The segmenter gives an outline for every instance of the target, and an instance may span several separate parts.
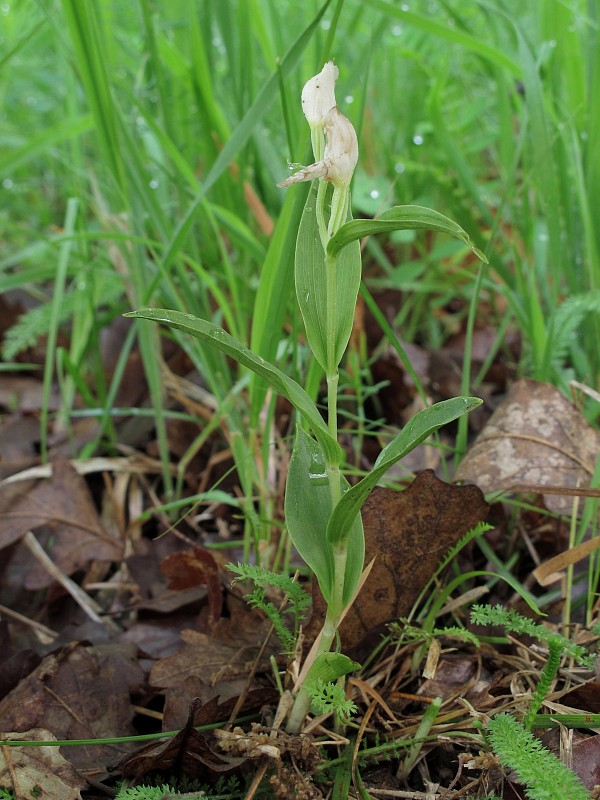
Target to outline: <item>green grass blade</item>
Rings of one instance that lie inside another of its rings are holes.
[[[0,159],[0,172],[6,174],[10,171],[20,167],[44,153],[49,149],[63,142],[81,135],[93,128],[93,120],[91,115],[87,114],[61,121],[51,128],[30,139],[26,144],[14,150]]]
[[[183,331],[210,344],[218,350],[259,375],[283,396],[287,398],[304,417],[313,430],[327,457],[334,463],[338,463],[341,458],[341,449],[338,443],[331,437],[323,420],[314,404],[302,387],[270,363],[255,354],[217,325],[178,311],[154,309],[143,309],[125,314],[126,317],[153,320]]]
[[[397,19],[430,35],[459,46],[508,71],[516,77],[520,76],[521,72],[520,65],[500,50],[491,46],[485,41],[455,28],[436,21],[428,17],[420,16],[401,7],[393,5],[385,0],[366,0],[367,4],[390,17]]]
[[[283,322],[292,292],[294,273],[294,251],[297,233],[305,200],[309,188],[308,184],[298,191],[287,195],[264,261],[254,304],[251,338],[251,350],[272,363],[275,359],[277,346],[282,336]],[[250,387],[251,418],[256,420],[264,402],[266,392],[266,388],[263,382],[252,377]]]
[[[233,132],[203,182],[202,187],[192,202],[178,226],[167,248],[164,258],[165,268],[169,266],[181,250],[198,208],[204,197],[247,142],[268,108],[274,100],[278,92],[279,70],[285,77],[294,68],[311,39],[314,32],[331,1],[325,0],[324,4],[309,25],[298,37],[283,57],[278,68],[263,86],[255,100]]]
[[[63,299],[70,255],[74,241],[71,237],[74,231],[79,202],[72,197],[68,202],[64,226],[65,233],[68,237],[61,246],[53,292],[52,310],[47,339],[43,379],[43,386],[42,405],[40,417],[40,450],[42,462],[47,461],[48,451],[48,438],[49,404],[55,365],[57,336],[61,305]]]

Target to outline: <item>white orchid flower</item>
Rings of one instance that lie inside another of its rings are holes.
[[[338,68],[330,60],[324,66],[321,72],[307,81],[302,91],[301,99],[304,115],[311,126],[318,126],[322,128],[327,114],[336,104],[335,95],[335,85],[339,72]]]
[[[317,218],[323,247],[346,220],[349,204],[349,188],[358,158],[358,144],[355,130],[350,120],[338,110],[335,99],[335,85],[338,75],[338,68],[329,60],[320,72],[305,84],[301,96],[303,111],[310,127],[315,163],[301,169],[276,186],[283,188],[301,182],[320,179],[317,202]],[[334,184],[329,222],[325,224],[325,181]]]
[[[278,183],[277,187],[286,187],[296,183],[321,178],[332,183],[336,188],[345,188],[349,187],[358,158],[358,144],[355,130],[350,120],[346,117],[334,106],[326,114],[323,125],[326,139],[325,151],[323,159],[311,165],[300,170],[282,182]]]

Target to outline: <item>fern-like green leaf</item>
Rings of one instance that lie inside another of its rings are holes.
[[[352,716],[357,710],[357,706],[351,699],[347,699],[343,687],[336,683],[323,681],[321,678],[314,681],[306,683],[305,688],[311,697],[313,710],[317,713],[322,714],[334,713],[338,719],[343,724],[347,724]]]
[[[526,730],[531,730],[536,715],[549,691],[558,671],[562,654],[564,650],[562,638],[558,636],[551,636],[548,640],[548,659],[541,673],[539,681],[535,691],[532,696],[526,716],[524,720],[524,726]]]
[[[235,565],[231,563],[226,567],[237,576],[234,581],[247,580],[252,581],[255,586],[254,591],[245,595],[245,599],[251,607],[261,610],[267,617],[272,624],[286,652],[293,653],[300,620],[304,617],[311,603],[311,598],[293,579],[286,575],[276,573],[256,565],[241,563]],[[278,608],[271,602],[267,600],[265,591],[267,587],[274,587],[284,592],[290,603],[294,621],[293,633],[288,629]]]
[[[166,784],[161,786],[148,786],[142,785],[134,787],[121,788],[115,800],[162,800],[165,796],[174,792],[174,788]],[[198,797],[203,796],[198,793]]]
[[[473,604],[470,614],[472,624],[499,626],[503,627],[507,633],[510,632],[522,635],[526,635],[539,640],[548,642],[551,638],[560,639],[564,653],[586,666],[590,665],[590,655],[584,647],[575,644],[566,638],[558,634],[511,609],[506,608],[499,604],[493,606],[485,604]]]
[[[551,361],[554,368],[559,368],[565,360],[568,354],[569,348],[574,340],[576,332],[588,313],[600,313],[600,291],[594,291],[584,295],[573,295],[564,300],[555,310],[550,318],[549,325],[552,335],[549,345],[551,349]]]
[[[263,589],[256,587],[253,592],[245,595],[244,598],[250,607],[262,611],[271,623],[275,631],[283,646],[285,652],[289,653],[293,652],[295,641],[295,637],[286,627],[278,608],[271,602],[267,600]]]
[[[489,722],[488,735],[493,749],[503,765],[515,771],[521,781],[526,787],[526,796],[532,800],[584,800],[588,800],[588,792],[579,778],[548,750],[512,716],[501,712]]]
[[[448,627],[434,628],[431,634],[436,637],[441,636],[445,636],[451,638],[458,639],[462,641],[471,643],[476,647],[480,647],[481,642],[478,636],[471,631],[468,630],[459,626],[446,626]]]
[[[293,605],[300,612],[306,612],[311,604],[311,598],[303,588],[289,576],[273,572],[257,565],[240,563],[236,565],[229,563],[226,567],[238,577],[234,581],[245,580],[250,580],[257,586],[264,589],[270,586],[277,588],[283,591]]]

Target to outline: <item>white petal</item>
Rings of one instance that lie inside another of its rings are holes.
[[[283,181],[276,184],[278,188],[283,188],[299,182],[309,181],[319,177],[327,178],[328,169],[325,161],[320,161],[298,171]]]
[[[322,71],[308,81],[303,88],[301,97],[303,111],[308,122],[312,125],[322,125],[329,110],[336,105],[335,94],[335,85],[338,75],[338,68],[330,61],[324,65]]]
[[[338,111],[337,107],[333,107],[325,117],[324,127],[326,142],[324,161],[327,166],[327,172],[326,179],[330,181],[337,186],[349,186],[358,160],[358,143],[355,130],[350,120]]]

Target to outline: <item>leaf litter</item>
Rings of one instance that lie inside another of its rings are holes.
[[[0,488],[1,605],[0,710],[4,739],[92,739],[181,729],[179,735],[143,747],[127,742],[53,748],[0,748],[13,762],[3,761],[2,786],[12,787],[27,774],[51,797],[96,798],[99,780],[108,788],[117,780],[171,779],[173,773],[214,784],[216,774],[237,776],[240,785],[260,773],[282,795],[295,779],[299,797],[319,797],[320,790],[310,777],[321,774],[326,760],[337,757],[344,741],[324,716],[310,722],[303,743],[286,739],[270,718],[279,696],[272,679],[272,656],[287,686],[286,660],[264,619],[247,609],[232,588],[218,551],[204,547],[227,530],[228,518],[212,518],[214,533],[182,519],[170,535],[152,539],[171,525],[159,513],[139,522],[139,511],[153,508],[157,501],[146,480],[159,472],[147,426],[128,428],[127,443],[141,446],[126,457],[66,462],[58,437],[49,465],[38,465],[30,407],[35,404],[34,386],[22,386],[19,395],[28,411],[14,411],[0,423],[0,440],[6,444]],[[358,706],[354,777],[375,794],[382,789],[400,797],[458,797],[470,792],[519,792],[493,762],[477,756],[472,744],[472,718],[511,706],[524,707],[544,660],[527,642],[515,642],[506,652],[485,642],[478,648],[442,633],[428,646],[390,634],[387,623],[415,613],[414,604],[444,556],[477,522],[487,519],[494,528],[484,537],[505,561],[525,548],[513,531],[521,530],[535,559],[523,558],[516,577],[529,583],[535,566],[568,547],[568,529],[555,514],[571,512],[572,494],[562,498],[552,490],[589,488],[599,439],[576,409],[548,385],[519,380],[487,422],[467,454],[456,477],[472,485],[455,486],[442,480],[444,459],[414,459],[436,468],[402,480],[403,492],[377,487],[363,510],[369,560],[375,556],[374,568],[343,628],[344,646],[359,653],[367,666],[347,684]],[[565,669],[561,682],[548,697],[548,709],[562,707],[595,714],[593,677]],[[424,711],[437,696],[443,702],[430,734],[434,737],[407,781],[399,768]],[[596,780],[597,736],[583,733],[569,745],[575,769],[589,787]],[[540,498],[536,508],[520,511],[516,528],[499,500],[490,508],[482,493],[495,497],[516,487]],[[441,397],[449,390],[440,365],[442,353],[421,362],[421,380]],[[411,415],[417,393],[392,357],[393,366],[380,374],[401,388],[406,415]],[[458,572],[494,568],[473,541],[456,558]],[[194,456],[199,485],[207,486],[201,470],[217,463],[213,455],[227,446],[216,438]],[[476,580],[461,587],[466,599],[448,603],[446,613],[469,628],[465,610]],[[170,372],[170,390],[188,410],[190,387]],[[239,713],[259,714],[259,721],[235,727],[226,724],[236,705]],[[499,583],[491,588],[492,602],[515,603],[513,594]],[[485,393],[491,403],[507,378],[496,372]],[[306,650],[321,606],[315,592],[312,620],[303,634]],[[169,426],[179,453],[191,431]],[[596,639],[580,626],[575,633],[593,647]],[[381,740],[392,760],[368,749]],[[31,536],[55,567],[36,557]],[[427,647],[433,656],[425,678],[421,672]],[[202,724],[217,725],[218,734],[195,729]],[[387,424],[402,424],[396,408]],[[317,738],[332,742],[313,751]],[[57,572],[73,583],[57,582]]]

